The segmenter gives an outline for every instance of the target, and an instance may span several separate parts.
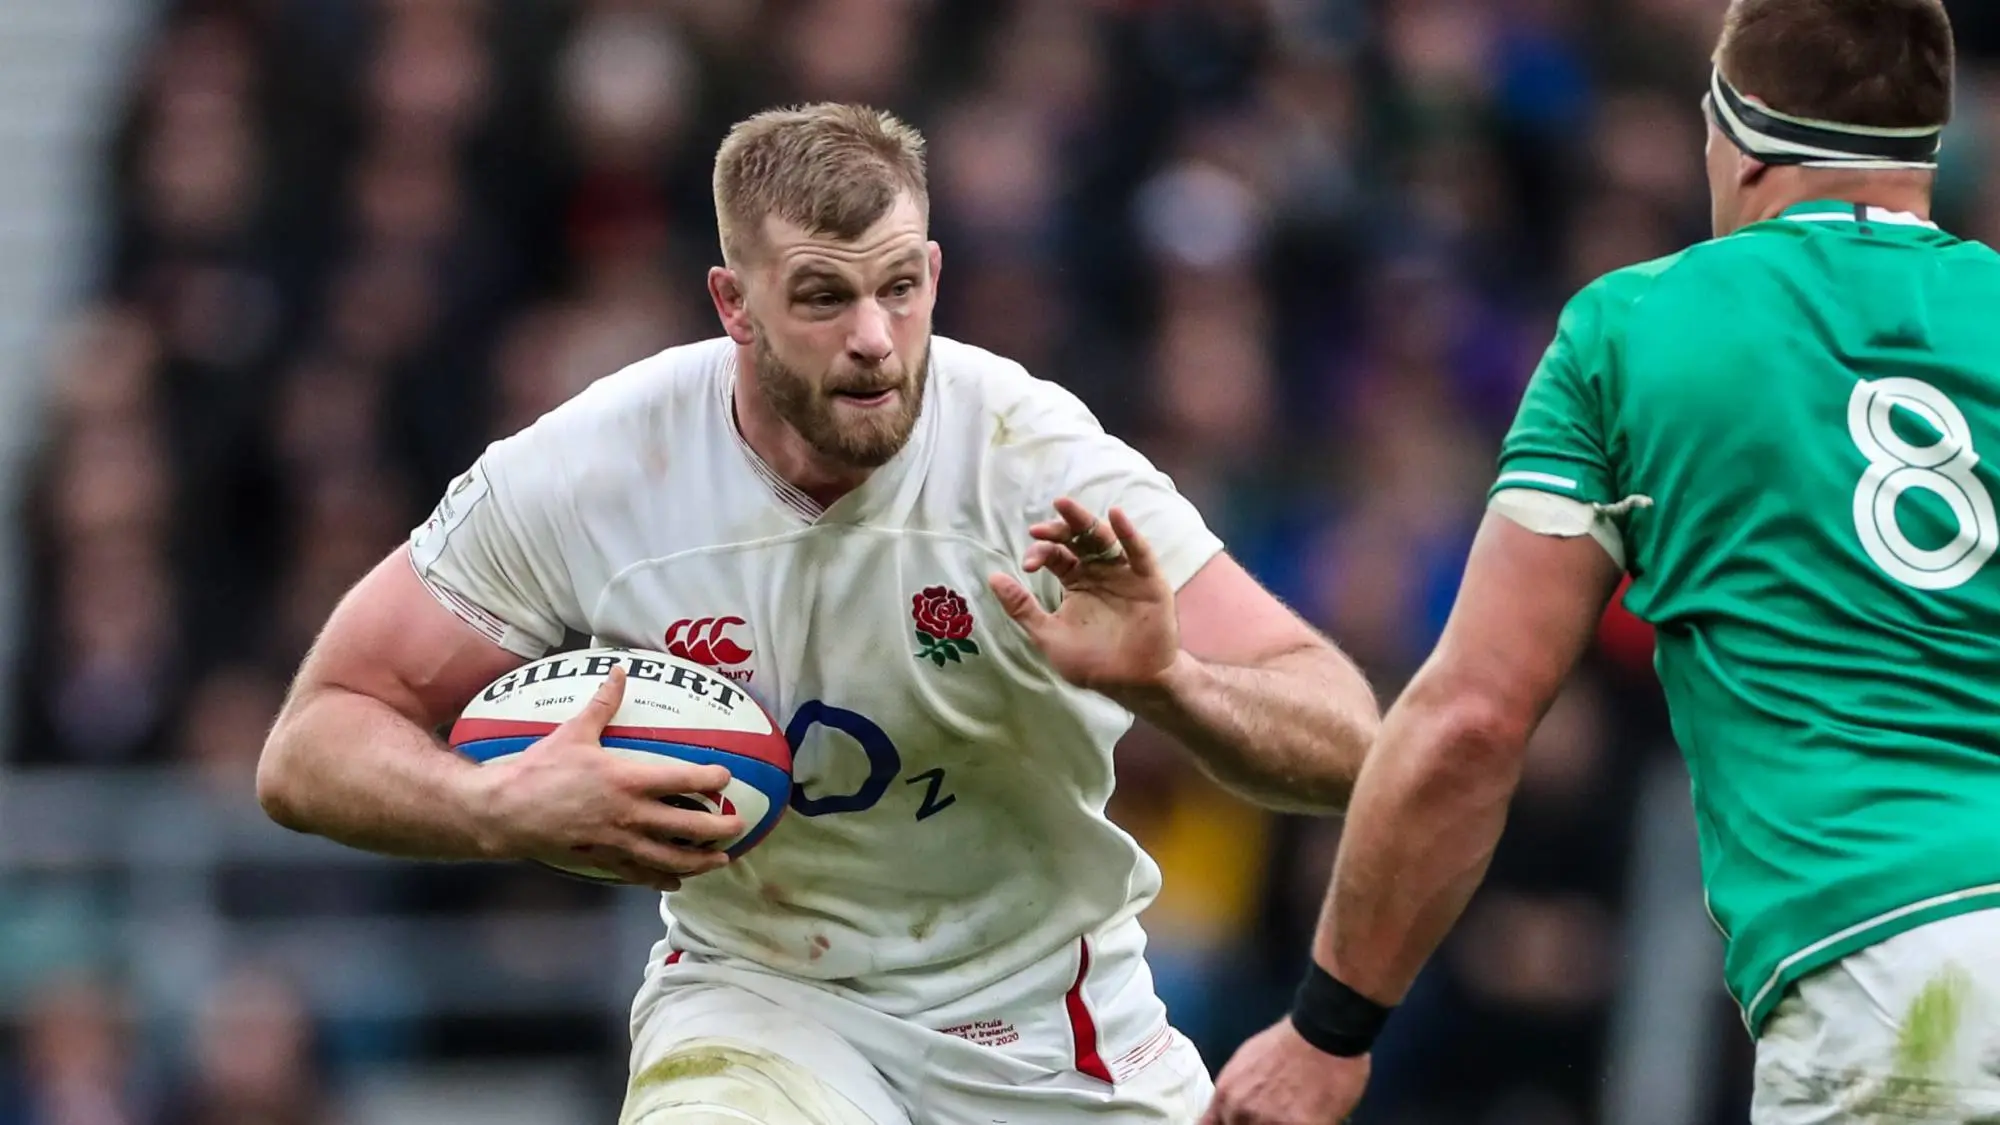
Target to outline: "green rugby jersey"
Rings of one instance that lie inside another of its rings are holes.
[[[1501,458],[1495,492],[1522,487],[1600,504],[1647,497],[1615,516],[1632,580],[1627,606],[1657,629],[1656,663],[1692,779],[1709,910],[1727,940],[1726,979],[1754,1035],[1793,981],[1855,951],[1947,915],[2000,906],[2000,524],[1995,514],[2000,448],[2000,254],[1907,216],[1841,203],[1812,203],[1668,258],[1608,274],[1574,298],[1526,392]]]

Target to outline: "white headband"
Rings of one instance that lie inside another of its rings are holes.
[[[1909,128],[1888,128],[1850,125],[1788,115],[1752,102],[1740,95],[1718,69],[1713,70],[1710,91],[1704,103],[1720,131],[1740,150],[1766,163],[1865,170],[1935,169],[1944,125]]]

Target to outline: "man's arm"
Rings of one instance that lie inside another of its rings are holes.
[[[1358,666],[1271,594],[1226,553],[1210,560],[1176,594],[1181,651],[1156,688],[1117,693],[1121,703],[1180,740],[1215,780],[1265,807],[1300,812],[1331,811],[1345,804],[1380,719],[1376,697]]]
[[[577,716],[526,751],[502,762],[479,767],[444,746],[434,732],[490,681],[524,662],[446,610],[415,574],[406,548],[399,548],[344,597],[306,659],[268,738],[258,768],[258,797],[267,814],[284,826],[366,850],[413,858],[574,860],[578,854],[634,883],[672,890],[680,877],[722,867],[727,857],[667,841],[728,839],[742,830],[739,819],[668,806],[658,797],[720,788],[729,778],[725,768],[673,762],[635,763],[603,752],[597,738],[619,706],[623,681],[616,672]]]
[[[1529,737],[1590,642],[1619,575],[1603,545],[1588,537],[1562,538],[1535,534],[1502,515],[1488,514],[1473,546],[1454,610],[1437,648],[1389,713],[1356,787],[1313,953],[1318,964],[1343,984],[1383,1005],[1397,1004],[1461,913],[1483,877],[1502,831]]]
[[[486,638],[441,606],[417,578],[405,548],[398,548],[342,599],[302,666],[268,738],[258,768],[258,797],[265,811],[280,824],[366,850],[414,858],[467,859],[494,856],[498,844],[476,814],[472,786],[480,768],[444,747],[435,732],[484,686],[524,661]]]

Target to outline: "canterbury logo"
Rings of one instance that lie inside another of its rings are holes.
[[[731,627],[745,625],[746,621],[739,617],[728,616],[678,620],[664,633],[665,648],[668,653],[712,668],[721,668],[744,664],[753,654],[729,636],[728,631]]]

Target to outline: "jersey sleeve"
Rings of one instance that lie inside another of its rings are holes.
[[[1601,287],[1592,286],[1573,299],[1560,318],[1556,334],[1529,383],[1512,427],[1504,442],[1492,494],[1515,488],[1546,492],[1590,504],[1611,504],[1620,499],[1615,469],[1610,458],[1604,385],[1613,360],[1604,321],[1606,313]]]
[[[1036,425],[1037,462],[1043,466],[1037,491],[1027,498],[1029,523],[1054,518],[1053,501],[1067,495],[1102,518],[1115,506],[1123,509],[1154,550],[1162,572],[1177,590],[1225,547],[1190,500],[1177,490],[1170,477],[1130,445],[1107,433],[1083,403],[1067,391],[1046,383]]]
[[[409,551],[418,576],[443,606],[508,651],[526,659],[536,659],[559,645],[570,628],[585,631],[584,611],[560,546],[563,542],[560,461],[540,452],[534,427],[492,444],[473,466],[451,483],[429,518],[412,532]]]

